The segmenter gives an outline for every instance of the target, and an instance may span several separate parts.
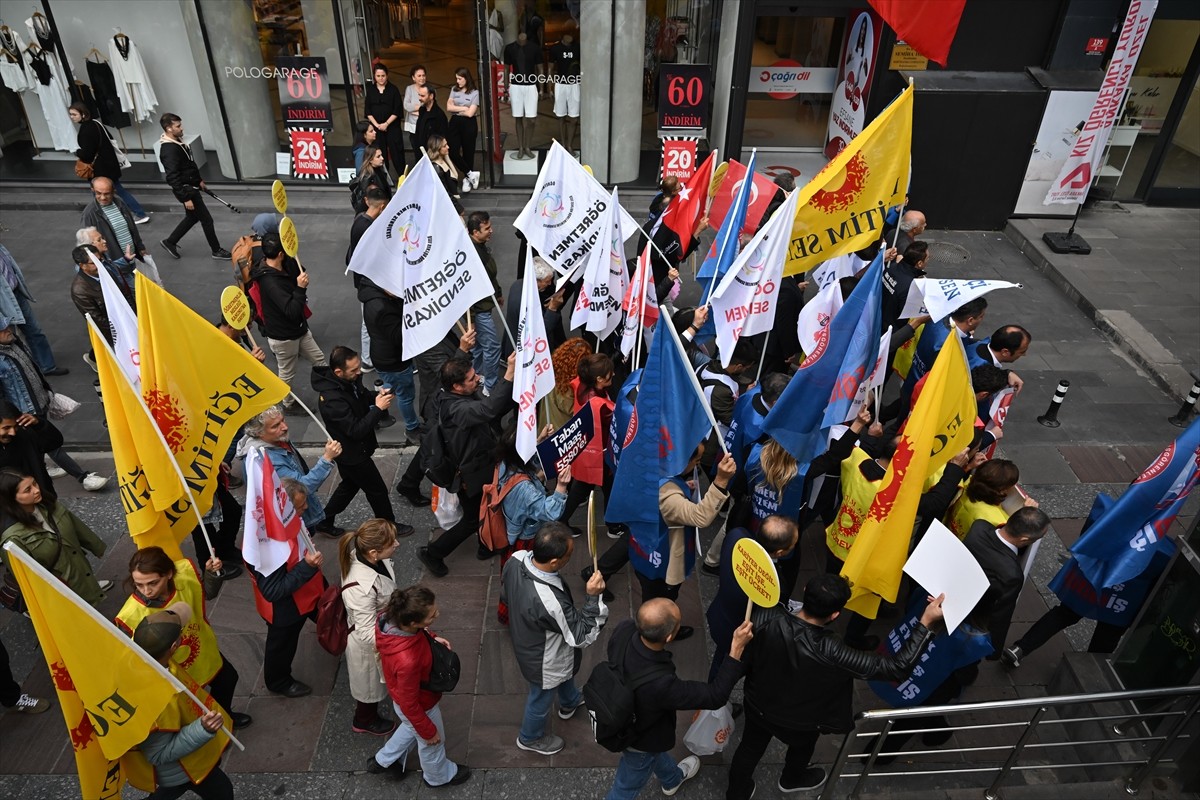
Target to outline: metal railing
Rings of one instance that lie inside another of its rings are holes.
[[[855,780],[846,797],[858,798],[868,777],[895,779],[901,777],[995,773],[982,795],[989,800],[997,800],[1001,786],[1012,771],[1047,770],[1093,767],[1134,767],[1125,779],[1125,791],[1132,797],[1159,763],[1173,763],[1165,754],[1175,742],[1192,738],[1184,730],[1200,711],[1200,685],[1168,688],[1042,697],[977,703],[865,711],[858,715],[855,730],[846,734],[819,798],[825,800],[835,797],[839,781]],[[906,751],[896,748],[884,750],[889,736],[953,732],[1002,731],[1009,728],[1018,734],[1013,744]],[[872,771],[878,759],[902,756],[963,754],[979,758],[987,754],[1002,755],[1007,751],[1007,757],[997,766],[980,766],[977,761],[956,768],[914,769],[909,765],[902,771]],[[1042,752],[1060,748],[1116,746],[1138,744],[1146,755],[1094,761],[1060,759],[1061,763],[1018,764],[1025,752]],[[907,722],[896,729],[897,722],[939,715],[946,718],[1024,710],[1033,711],[1029,719],[971,724],[916,727]],[[1104,738],[1034,741],[1039,729],[1098,722],[1105,734]],[[1121,713],[1063,717],[1047,714],[1053,709],[1096,706],[1107,703],[1128,704]],[[1146,725],[1143,736],[1129,735],[1140,726],[1152,720],[1165,721],[1177,718],[1164,733],[1155,733]],[[872,722],[883,722],[882,729],[866,731],[858,729]],[[1136,701],[1150,701],[1149,707],[1138,708],[1128,705]],[[852,763],[860,768],[857,772],[844,771]],[[867,740],[865,748],[854,747],[855,742]]]

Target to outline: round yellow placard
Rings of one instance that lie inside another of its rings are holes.
[[[780,601],[780,581],[774,564],[766,550],[757,542],[752,539],[744,538],[735,543],[732,554],[731,563],[733,573],[738,584],[752,602],[763,607],[772,607]]]
[[[249,325],[251,318],[251,312],[249,303],[243,290],[236,286],[228,286],[221,293],[221,308],[224,319],[230,326],[238,330],[243,330]]]
[[[290,218],[285,216],[281,221],[279,227],[279,234],[284,251],[289,256],[296,257],[299,247],[298,234],[294,224]]]

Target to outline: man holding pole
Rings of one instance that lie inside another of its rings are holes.
[[[483,376],[483,394],[490,395],[499,378],[499,367],[501,355],[501,342],[493,313],[497,304],[503,305],[502,291],[497,279],[497,265],[488,245],[493,233],[493,228],[488,211],[477,210],[470,213],[467,218],[467,230],[471,240],[492,284],[492,296],[478,301],[470,307],[468,328],[474,326],[478,341],[474,350],[473,363],[475,370]]]

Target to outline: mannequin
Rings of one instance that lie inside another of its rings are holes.
[[[133,113],[134,121],[139,122],[149,119],[158,103],[146,69],[137,47],[129,36],[118,32],[109,42],[109,61],[116,80],[116,89],[124,111]]]
[[[559,43],[553,46],[550,51],[551,68],[553,72],[554,112],[559,121],[559,140],[570,151],[575,149],[575,138],[579,127],[580,105],[580,64],[581,52],[579,44],[571,33],[564,33]]]
[[[507,71],[512,113],[514,118],[518,150],[515,157],[521,161],[535,158],[532,148],[532,137],[537,115],[538,85],[543,74],[542,49],[523,32],[505,48],[504,60]]]

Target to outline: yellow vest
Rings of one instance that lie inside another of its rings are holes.
[[[843,495],[842,504],[835,519],[826,530],[826,544],[830,551],[841,560],[845,560],[876,495],[883,481],[868,481],[862,474],[859,467],[864,461],[871,460],[869,455],[859,447],[855,447],[841,466],[841,488]]]
[[[221,668],[222,660],[215,634],[206,618],[204,594],[196,569],[188,559],[181,559],[174,562],[176,573],[174,581],[175,591],[160,608],[150,607],[136,594],[129,597],[115,619],[116,624],[130,635],[144,618],[175,602],[184,601],[191,607],[193,617],[182,633],[182,643],[172,657],[172,662],[182,668],[197,684],[207,685]]]
[[[229,737],[221,730],[205,744],[178,760],[192,784],[203,782],[218,764],[224,751],[230,744]],[[159,731],[179,731],[200,717],[201,713],[194,702],[183,692],[178,692],[158,716],[153,729]],[[138,748],[127,752],[121,759],[127,773],[127,779],[136,787],[152,792],[156,783],[153,768]],[[201,700],[208,709],[220,712],[226,729],[232,730],[232,722],[228,713],[196,682],[173,662],[169,668],[172,674]],[[148,781],[151,788],[145,788]]]
[[[971,500],[964,492],[952,505],[947,514],[947,526],[960,540],[964,539],[972,525],[978,520],[985,520],[996,527],[1000,527],[1006,524],[1009,515],[1002,507],[978,501]]]

